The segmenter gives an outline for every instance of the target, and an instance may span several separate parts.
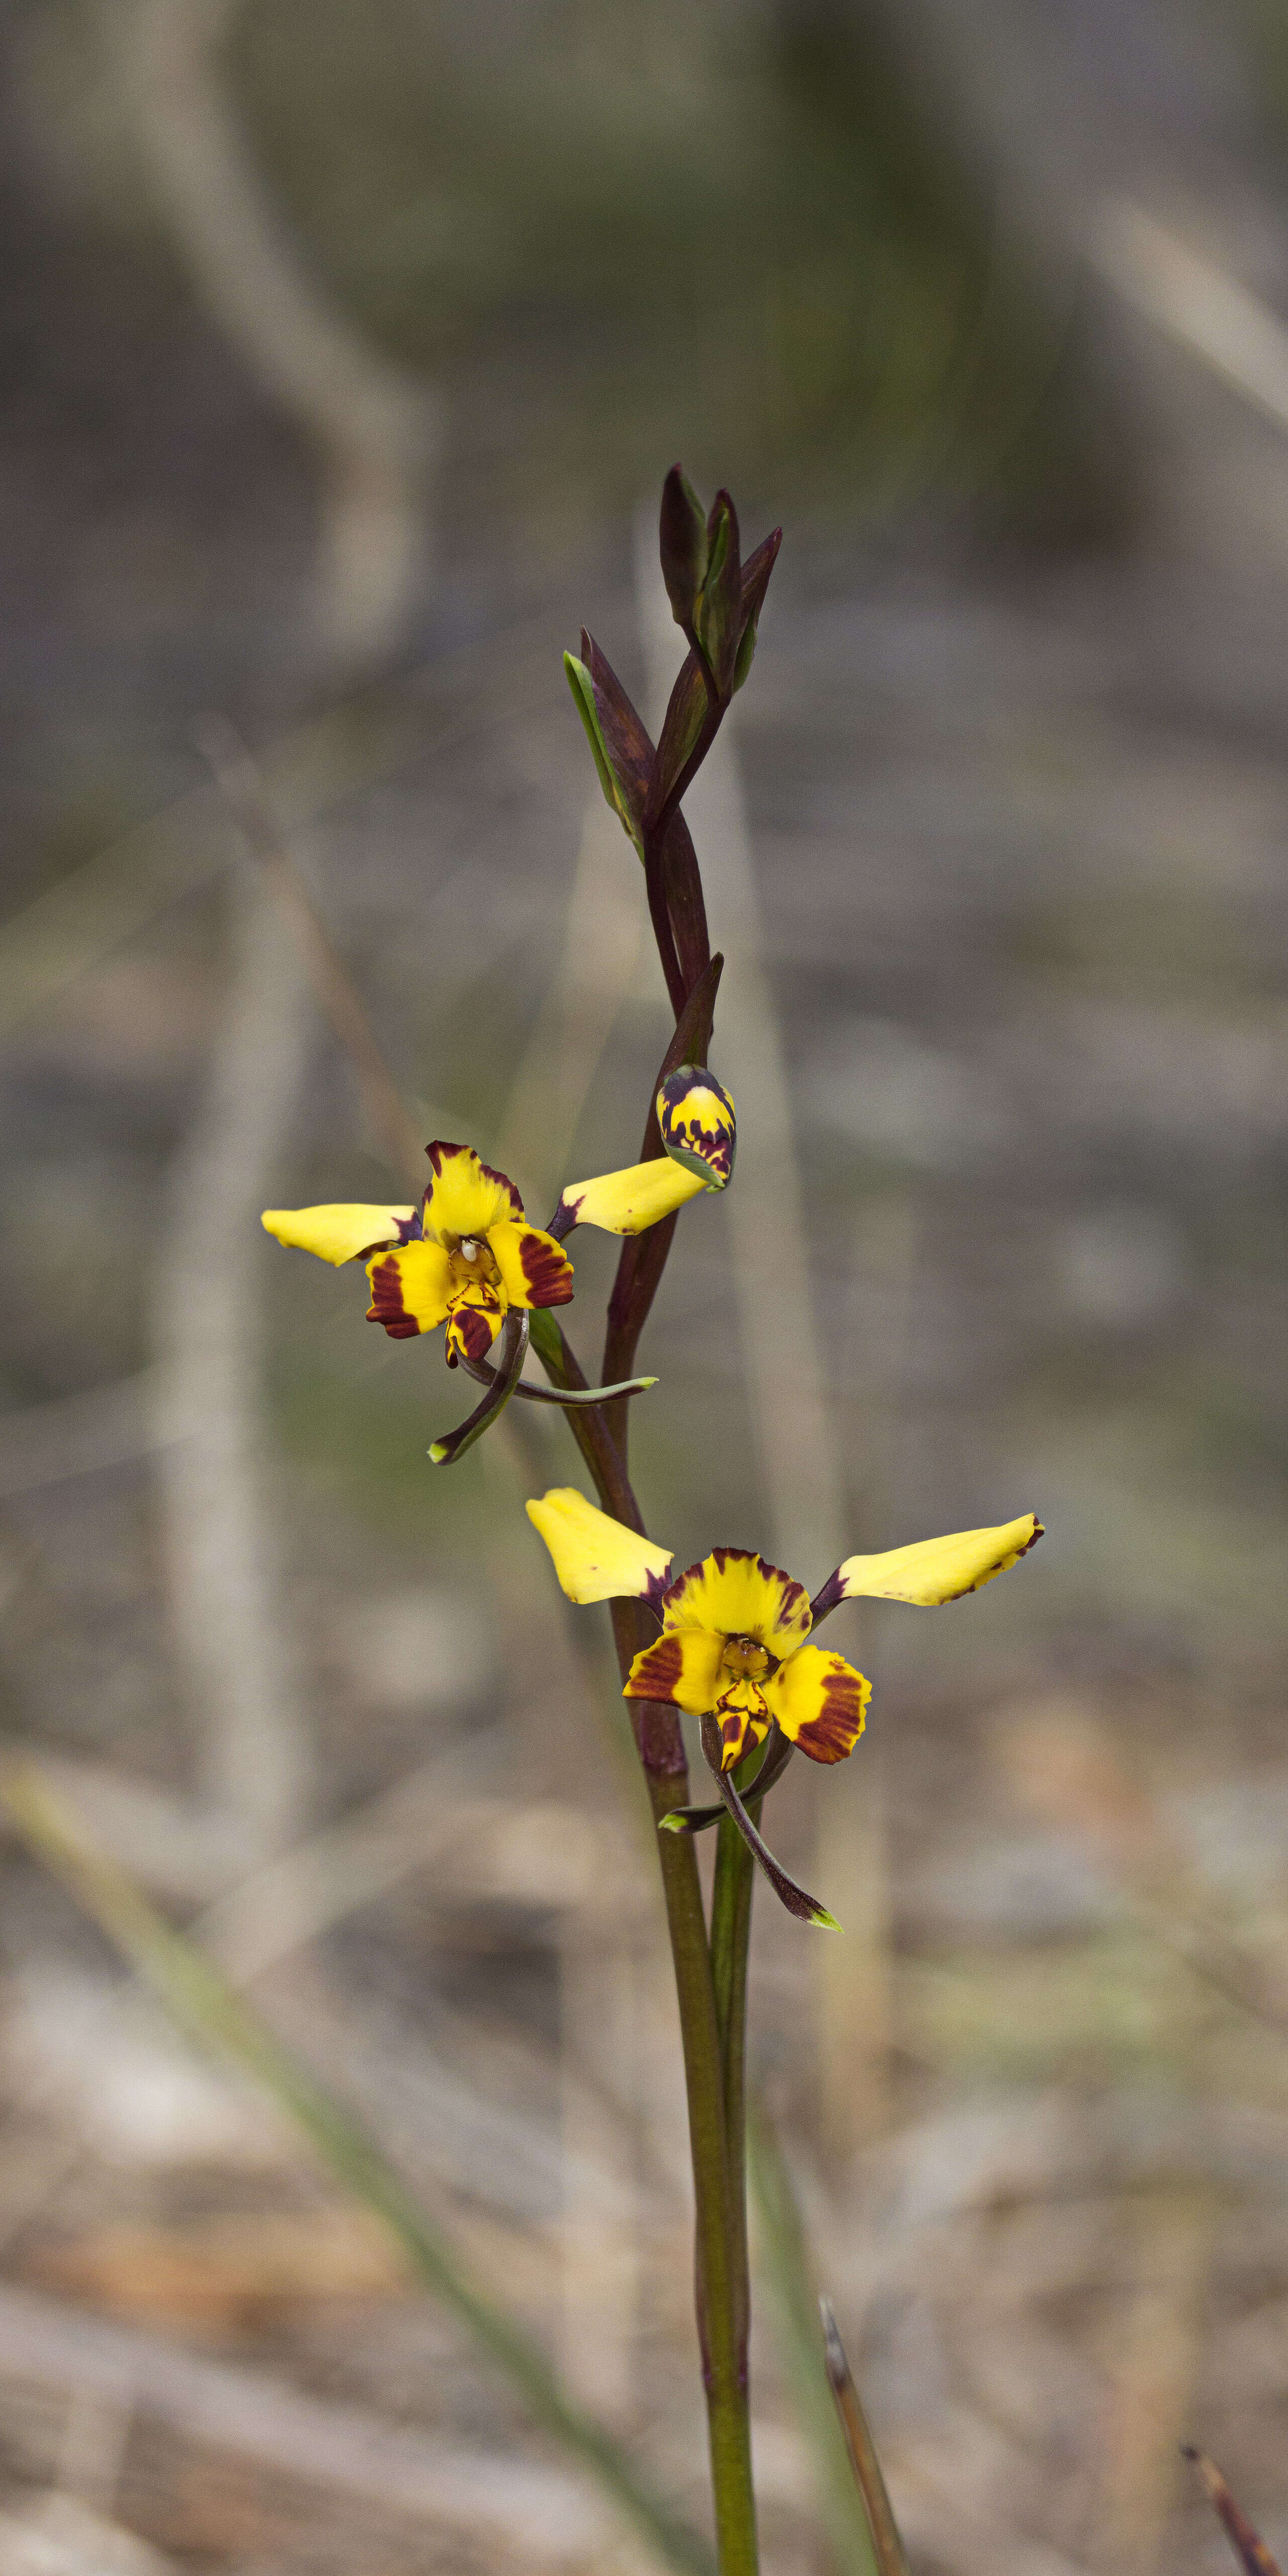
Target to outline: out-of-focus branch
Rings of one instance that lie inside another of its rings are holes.
[[[203,1100],[169,1176],[169,1223],[155,1270],[151,1322],[156,1349],[157,1471],[163,1507],[173,1624],[200,1736],[205,1785],[217,1805],[240,1817],[267,1853],[292,1837],[302,1796],[307,1736],[276,1600],[274,1529],[259,1475],[263,1411],[259,1378],[263,1327],[257,1274],[263,1241],[258,1226],[309,1045],[309,1018],[303,975],[258,886],[243,870],[231,881],[235,964],[232,989]]]
[[[827,2372],[858,2486],[861,2492],[881,2576],[909,2576],[908,2563],[874,2443],[829,2300],[822,2296],[819,2301]]]
[[[378,1045],[365,1006],[305,884],[278,823],[258,767],[230,724],[218,715],[206,715],[194,735],[251,855],[259,862],[270,895],[295,944],[320,1009],[352,1065],[376,1141],[392,1168],[405,1178],[417,1200],[425,1184],[424,1147]]]
[[[476,2538],[485,2530],[497,2547],[522,2553],[523,2563],[584,2565],[598,2537],[597,2518],[569,2478],[548,2467],[429,2438],[355,2407],[323,2400],[229,2361],[184,2351],[175,2341],[68,2309],[27,2289],[5,2284],[0,2291],[0,2376],[103,2407],[132,2408],[173,2430],[180,2438],[373,2509],[448,2526]],[[51,2553],[40,2563],[62,2567],[71,2562]]]
[[[234,0],[123,0],[106,22],[158,206],[201,298],[267,393],[306,432],[319,457],[324,488],[318,587],[321,632],[338,658],[360,660],[382,653],[397,636],[423,549],[423,483],[440,441],[438,401],[380,356],[327,300],[283,229],[245,147],[221,81],[218,52]]]
[[[1248,2576],[1281,2576],[1277,2562],[1237,2503],[1224,2477],[1213,2461],[1193,2445],[1182,2444],[1182,2456],[1195,2464],[1205,2490],[1230,2540],[1236,2556]]]

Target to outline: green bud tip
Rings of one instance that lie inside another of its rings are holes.
[[[825,1909],[820,1907],[814,1913],[810,1919],[814,1927],[827,1929],[840,1933],[844,1929],[834,1916]]]
[[[448,1442],[439,1439],[431,1445],[428,1454],[431,1461],[437,1464],[446,1462],[450,1455],[450,1446]]]
[[[658,1820],[658,1829],[678,1834],[684,1833],[688,1829],[684,1818],[678,1810],[672,1810]]]

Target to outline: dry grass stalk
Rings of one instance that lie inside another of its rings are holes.
[[[819,2303],[823,2327],[826,2368],[856,2479],[864,2505],[881,2576],[909,2576],[908,2563],[874,2443],[829,2300],[821,2296]]]
[[[1277,2563],[1255,2529],[1237,2503],[1222,2473],[1208,2456],[1192,2445],[1184,2444],[1181,2448],[1182,2456],[1195,2464],[1206,2492],[1229,2537],[1236,2556],[1249,2576],[1281,2576]]]

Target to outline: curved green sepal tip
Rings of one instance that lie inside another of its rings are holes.
[[[813,1926],[838,1932],[843,1932],[843,1927],[832,1914],[825,1909],[819,1908],[809,1918]]]
[[[686,1820],[680,1810],[672,1810],[658,1820],[658,1830],[679,1834],[686,1832],[688,1828]]]

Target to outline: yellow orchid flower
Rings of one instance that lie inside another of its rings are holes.
[[[663,1078],[654,1100],[664,1155],[615,1173],[565,1186],[551,1229],[561,1240],[574,1226],[587,1224],[614,1233],[632,1236],[656,1224],[705,1191],[724,1189],[731,1178],[736,1146],[736,1114],[731,1096],[705,1068],[684,1064]]]
[[[432,1175],[420,1208],[345,1204],[264,1213],[262,1223],[283,1245],[301,1247],[336,1265],[363,1258],[372,1294],[367,1319],[381,1323],[392,1338],[410,1338],[445,1324],[448,1365],[482,1362],[509,1311],[566,1304],[573,1294],[573,1265],[553,1236],[526,1220],[520,1193],[506,1176],[485,1165],[473,1149],[436,1139],[427,1149]]]
[[[736,1146],[736,1114],[731,1096],[705,1067],[682,1065],[664,1078],[658,1090],[655,1103],[663,1145],[667,1155],[694,1173],[704,1186],[720,1189],[727,1186],[732,1174]]]
[[[703,1747],[726,1802],[789,1909],[812,1921],[833,1923],[816,1901],[794,1886],[764,1849],[728,1776],[745,1754],[776,1731],[779,1741],[744,1794],[763,1794],[794,1748],[827,1765],[847,1758],[864,1730],[870,1683],[841,1656],[809,1642],[818,1623],[843,1600],[860,1595],[894,1598],[929,1606],[959,1598],[1013,1565],[1044,1533],[1032,1513],[998,1527],[920,1542],[879,1555],[849,1557],[810,1601],[802,1585],[754,1553],[722,1547],[668,1582],[671,1554],[597,1510],[574,1488],[556,1488],[525,1506],[551,1556],[562,1589],[576,1603],[631,1596],[649,1601],[660,1618],[660,1635],[635,1655],[623,1696],[668,1703],[703,1720]],[[711,1810],[680,1810],[672,1821],[681,1829],[711,1821]]]

